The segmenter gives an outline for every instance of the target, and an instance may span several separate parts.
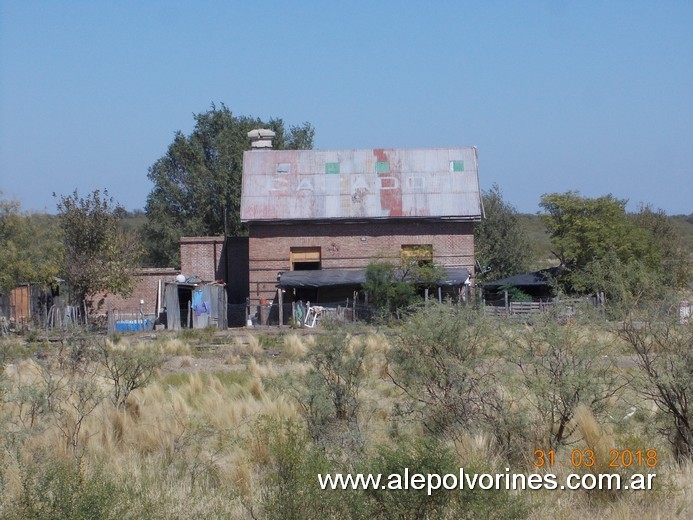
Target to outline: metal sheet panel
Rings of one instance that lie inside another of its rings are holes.
[[[282,288],[311,287],[350,286],[362,286],[366,280],[366,273],[365,269],[348,270],[336,269],[331,270],[289,271],[281,273],[277,287]],[[446,275],[444,279],[440,280],[437,285],[442,286],[460,286],[465,284],[469,279],[469,271],[465,268],[445,268]],[[406,279],[402,272],[397,272],[397,276]]]
[[[466,147],[462,148],[349,150],[253,150],[244,153],[241,217],[243,221],[303,220],[420,217],[454,218],[478,220],[481,215],[476,149]]]

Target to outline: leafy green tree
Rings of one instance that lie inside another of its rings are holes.
[[[213,104],[209,111],[194,115],[195,127],[189,136],[177,132],[165,155],[149,168],[148,178],[155,184],[147,199],[146,210],[148,220],[144,230],[150,263],[162,266],[179,266],[178,240],[181,236],[240,235],[245,234],[240,219],[241,184],[243,152],[251,146],[246,133],[256,128],[268,128],[275,132],[273,149],[311,149],[313,144],[314,128],[308,123],[286,129],[282,120],[273,118],[268,121],[244,116],[236,116],[224,105],[217,107]]]
[[[138,267],[142,252],[142,244],[135,235],[124,232],[120,226],[120,221],[125,213],[123,208],[105,191],[96,190],[85,197],[80,197],[76,190],[71,196],[60,196],[57,204],[60,226],[63,232],[65,254],[64,258],[63,275],[71,285],[78,303],[85,302],[90,297],[103,292],[126,295],[132,290],[132,272]]]
[[[629,308],[645,299],[660,298],[668,290],[685,286],[690,279],[690,269],[679,238],[671,223],[663,212],[656,212],[645,206],[636,215],[627,215],[625,208],[627,202],[609,195],[593,199],[580,196],[576,191],[560,194],[550,194],[542,196],[540,206],[547,212],[540,216],[550,232],[554,255],[558,258],[565,269],[562,281],[566,288],[583,292],[604,291],[611,302]]]
[[[655,267],[657,272],[661,274],[663,286],[677,288],[686,287],[691,279],[691,273],[689,257],[691,251],[686,251],[681,237],[674,227],[672,221],[662,209],[654,210],[650,205],[641,205],[638,212],[631,216],[631,220],[644,232],[649,246],[646,252],[646,260],[648,265]]]
[[[365,274],[365,281],[362,288],[368,296],[368,304],[384,317],[412,303],[416,295],[416,291],[414,285],[408,281],[403,280],[402,273],[397,271],[396,267],[392,264],[387,262],[372,262],[367,266]]]
[[[596,259],[603,258],[610,249],[622,260],[626,260],[643,251],[642,236],[634,224],[627,219],[625,208],[627,201],[608,195],[594,199],[583,197],[577,192],[559,193],[542,195],[540,206],[546,211],[541,217],[550,234],[553,247],[553,253],[564,266],[579,269]]]
[[[475,226],[474,234],[476,258],[482,267],[481,279],[499,279],[515,274],[525,272],[529,269],[531,253],[528,236],[519,219],[515,208],[503,199],[502,193],[498,185],[494,184],[490,190],[482,192],[482,200],[485,214],[485,218]]]
[[[365,278],[365,282],[363,285],[363,289],[368,296],[368,304],[377,309],[387,308],[389,305],[389,299],[394,276],[394,266],[386,262],[372,262],[366,267]]]
[[[19,201],[0,198],[0,256],[0,291],[9,289],[21,283],[30,282],[48,286],[52,284],[59,272],[63,252],[60,230],[55,219],[47,215],[22,213]]]
[[[447,274],[444,268],[432,262],[424,249],[421,257],[416,255],[404,257],[399,268],[389,262],[375,261],[370,263],[366,269],[363,290],[367,293],[369,305],[384,318],[393,314],[399,315],[399,311],[414,304],[421,299],[420,292],[424,289],[434,289]]]

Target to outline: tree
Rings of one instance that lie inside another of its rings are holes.
[[[579,269],[584,268],[591,261],[604,257],[609,250],[613,251],[621,261],[626,261],[643,249],[641,237],[634,225],[627,219],[625,209],[627,201],[608,195],[593,199],[580,196],[578,192],[571,191],[563,194],[546,194],[541,197],[540,206],[547,212],[540,216],[550,234],[554,254],[563,265],[570,268]]]
[[[412,303],[417,295],[413,284],[403,280],[402,273],[397,271],[395,266],[387,262],[371,262],[366,269],[363,289],[368,296],[368,304],[379,313],[387,315]]]
[[[71,196],[60,196],[57,204],[60,226],[63,232],[65,253],[63,271],[65,279],[70,283],[78,303],[85,302],[90,297],[102,292],[126,295],[132,290],[132,273],[139,265],[139,261],[142,254],[142,245],[134,235],[125,233],[118,224],[126,211],[105,191],[96,190],[85,197],[80,197],[76,190]]]
[[[638,212],[631,216],[632,221],[645,232],[649,246],[647,250],[647,264],[657,267],[657,272],[661,273],[662,279],[662,284],[668,287],[679,288],[686,287],[691,278],[690,262],[680,236],[675,229],[672,222],[663,210],[655,210],[649,205],[641,205]]]
[[[62,246],[60,232],[54,218],[47,215],[27,214],[21,211],[20,203],[15,200],[0,199],[0,258],[0,291],[10,289],[21,283],[30,282],[46,287],[54,283],[59,271],[62,257]]]
[[[274,149],[311,149],[313,144],[314,128],[308,123],[286,129],[282,120],[273,118],[265,122],[258,118],[236,116],[223,104],[218,108],[213,104],[209,111],[194,115],[195,127],[189,136],[177,132],[165,155],[150,167],[148,175],[154,186],[147,199],[146,210],[148,220],[144,230],[147,241],[149,262],[162,266],[179,265],[178,241],[181,236],[234,235],[244,234],[240,219],[241,182],[243,153],[251,145],[246,133],[256,128],[268,128],[276,133],[273,143]]]
[[[540,215],[550,234],[554,253],[566,270],[561,282],[569,289],[584,292],[605,291],[608,299],[629,309],[644,298],[659,298],[669,289],[676,289],[686,285],[690,277],[690,271],[678,237],[663,211],[655,212],[645,205],[638,214],[628,215],[625,210],[626,200],[617,199],[610,195],[592,199],[580,196],[576,191],[562,194],[543,194],[540,205],[547,213]]]
[[[399,317],[399,311],[414,304],[422,299],[420,295],[422,290],[436,288],[447,275],[445,268],[433,262],[431,249],[424,246],[417,248],[410,249],[408,254],[402,257],[399,268],[391,263],[383,261],[373,261],[366,268],[363,289],[368,296],[368,304],[384,317],[395,314]]]
[[[494,184],[490,190],[482,192],[482,200],[485,214],[485,218],[475,226],[474,234],[475,246],[475,253],[483,272],[480,278],[489,279],[498,279],[529,270],[530,254],[529,239],[518,218],[515,208],[503,199],[502,193],[498,185]]]

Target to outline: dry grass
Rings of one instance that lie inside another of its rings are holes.
[[[257,337],[251,335],[227,347],[218,355],[220,364],[229,363],[243,369],[203,373],[196,369],[189,344],[173,337],[160,342],[119,342],[114,348],[155,348],[167,356],[175,356],[179,367],[193,370],[190,374],[160,374],[152,384],[132,392],[125,407],[115,408],[108,399],[102,398],[81,424],[76,450],[70,447],[66,432],[75,425],[57,413],[31,409],[31,388],[46,391],[49,384],[60,382],[65,403],[77,404],[77,387],[67,387],[71,377],[90,377],[88,367],[75,376],[57,362],[38,363],[30,358],[4,366],[1,407],[0,466],[4,488],[0,508],[21,496],[26,462],[40,465],[49,453],[68,461],[81,457],[85,475],[93,474],[97,468],[106,468],[109,476],[132,492],[132,500],[157,505],[157,518],[212,517],[245,518],[249,515],[244,504],[257,504],[272,457],[269,438],[257,426],[268,418],[280,421],[302,422],[295,400],[269,382],[291,373],[299,382],[311,365],[305,361],[316,343],[315,337],[290,334],[283,338],[282,361],[277,367],[268,359]],[[657,469],[659,484],[657,490],[598,497],[587,492],[566,490],[521,492],[531,506],[530,518],[575,519],[589,517],[612,519],[693,518],[693,463],[679,466],[665,460]],[[394,408],[402,393],[386,378],[389,343],[383,334],[366,334],[351,337],[351,350],[365,346],[366,355],[363,366],[364,385],[360,393],[359,422],[366,448],[393,443]],[[587,408],[579,407],[574,416],[581,441],[573,448],[594,450],[597,461],[608,460],[610,448],[631,448],[635,439],[650,439],[646,430],[650,415],[638,423],[634,419],[618,429],[597,420]],[[488,434],[463,434],[450,444],[461,467],[470,466],[503,472],[508,465]],[[421,425],[415,422],[397,425],[409,435],[422,435]],[[93,377],[96,391],[108,393],[107,381],[97,373]],[[623,416],[623,403],[613,402],[614,415]],[[560,479],[568,474],[567,468],[556,468]],[[568,458],[572,447],[556,456]],[[504,391],[513,395],[512,381]],[[641,413],[649,413],[649,405],[643,404]],[[524,413],[522,406],[513,411]],[[530,467],[519,471],[537,471]]]
[[[302,338],[295,334],[291,334],[284,337],[283,344],[283,351],[286,357],[291,360],[300,360],[306,355],[310,348],[307,342]]]

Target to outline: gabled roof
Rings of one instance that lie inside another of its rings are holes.
[[[241,221],[248,222],[305,220],[312,221],[342,219],[355,220],[389,218],[428,218],[479,221],[482,215],[476,149],[469,147],[456,148],[329,150],[254,150],[245,152],[242,178]]]

